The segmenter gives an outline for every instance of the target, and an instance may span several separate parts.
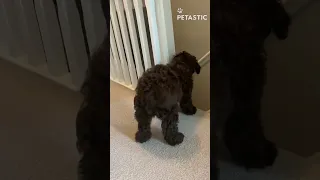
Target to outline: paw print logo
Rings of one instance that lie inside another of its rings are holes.
[[[178,8],[177,11],[180,15],[183,11],[183,9],[182,8]]]

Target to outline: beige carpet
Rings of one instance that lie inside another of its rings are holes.
[[[152,124],[153,136],[151,140],[143,144],[139,144],[134,141],[134,135],[137,129],[137,124],[133,115],[133,92],[115,83],[111,83],[111,87],[110,118],[111,122],[110,133],[110,152],[111,156],[110,163],[110,170],[111,180],[209,180],[210,174],[210,127],[209,114],[200,110],[195,116],[190,116],[180,115],[180,120],[179,127],[181,132],[185,134],[185,139],[183,143],[175,147],[171,147],[165,143],[162,137],[160,125],[161,122],[155,118]]]
[[[0,180],[76,180],[78,154],[76,149],[75,122],[75,118],[81,102],[82,96],[33,73],[25,70],[4,60],[0,59],[0,70],[1,74],[0,79],[1,84],[0,93]]]
[[[316,155],[309,158],[303,158],[293,153],[280,149],[279,152],[279,156],[273,166],[263,170],[251,170],[247,171],[244,169],[227,162],[221,162],[220,166],[221,170],[221,176],[220,180],[318,180],[320,176],[320,156]]]
[[[180,122],[179,127],[186,137],[185,141],[180,145],[176,147],[169,147],[163,140],[160,127],[160,120],[154,119],[152,124],[153,138],[145,144],[139,144],[134,141],[134,135],[137,129],[137,125],[133,115],[133,107],[132,103],[134,95],[132,91],[115,83],[111,83],[111,98],[110,117],[111,121],[110,136],[110,147],[111,159],[110,161],[111,171],[110,170],[111,180],[203,180],[210,179],[210,139],[209,135],[210,129],[210,122],[209,120],[210,114],[200,111],[194,116],[190,116],[180,115]],[[278,157],[273,167],[268,168],[264,170],[253,170],[247,171],[226,161],[221,161],[221,175],[220,180],[318,180],[320,176],[320,155],[316,155],[309,158],[304,158],[293,153],[280,149]]]
[[[75,146],[75,116],[81,102],[81,96],[35,74],[22,69],[5,61],[0,60],[0,79],[2,86],[0,90],[0,146],[0,174],[1,180],[63,180],[75,180],[78,155]],[[194,180],[204,180],[209,179],[210,171],[209,147],[210,143],[209,132],[209,115],[202,112],[193,117],[181,116],[180,129],[186,136],[185,141],[179,146],[173,148],[164,143],[160,131],[160,121],[154,120],[153,125],[154,137],[148,142],[142,145],[135,143],[133,139],[137,126],[133,116],[132,104],[133,92],[116,84],[111,84],[111,124],[110,135],[111,147],[110,151],[111,155],[111,180]],[[221,180],[318,180],[320,176],[320,155],[315,155],[309,158],[303,158],[292,153],[281,150],[275,166],[263,171],[253,171],[247,172],[243,169],[226,162],[221,163]]]

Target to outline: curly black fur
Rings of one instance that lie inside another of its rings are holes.
[[[220,74],[221,77],[226,75],[229,80],[230,95],[233,102],[233,110],[229,117],[225,126],[224,139],[226,145],[230,152],[233,159],[237,164],[245,166],[247,168],[262,168],[272,165],[277,156],[277,150],[274,144],[265,138],[260,117],[260,112],[261,100],[266,79],[266,55],[264,51],[264,44],[265,40],[272,31],[280,39],[285,39],[288,35],[288,28],[291,22],[290,18],[283,6],[278,0],[213,0],[213,21],[212,25],[214,28],[212,36],[214,53],[213,64],[214,68],[220,68],[224,69],[225,74]],[[220,95],[212,93],[214,98]],[[215,72],[215,69],[210,70]]]
[[[90,180],[109,179],[109,174],[107,168],[109,165],[109,135],[107,127],[109,126],[109,116],[108,112],[109,106],[109,94],[107,93],[109,88],[109,73],[108,68],[110,47],[109,34],[106,34],[102,43],[92,55],[90,60],[86,78],[81,89],[81,93],[84,95],[84,99],[76,118],[76,124],[77,148],[81,156],[78,166],[78,172],[79,180]],[[102,7],[106,16],[106,23],[109,23],[108,13],[109,7],[107,1],[101,0]]]
[[[152,117],[156,116],[163,121],[161,126],[164,138],[168,144],[173,146],[181,143],[184,139],[184,135],[178,131],[178,118],[179,104],[181,109],[184,114],[191,115],[195,114],[197,109],[193,105],[191,97],[192,97],[193,82],[192,75],[195,73],[199,74],[201,68],[197,61],[196,57],[195,57],[184,51],[184,52],[178,54],[173,58],[171,62],[166,65],[157,65],[147,70],[138,81],[138,84],[136,88],[136,95],[134,99],[135,118],[138,122],[138,131],[136,134],[136,141],[141,143],[145,142],[151,138],[151,133],[150,126]]]
[[[108,146],[109,142],[109,136],[107,128],[109,123],[108,119],[109,115],[107,112],[109,102],[107,101],[108,96],[109,76],[107,68],[109,48],[109,38],[106,37],[104,41],[97,51],[92,56],[90,61],[86,79],[82,87],[81,91],[84,96],[84,100],[77,116],[76,123],[77,148],[82,157],[79,163],[79,173],[83,180],[90,179],[103,179],[107,178],[106,168],[108,167],[109,162],[108,158],[109,154],[109,150]]]

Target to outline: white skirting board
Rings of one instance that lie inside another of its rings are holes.
[[[123,82],[118,82],[120,81],[113,79],[111,76],[110,79],[111,81],[121,85],[125,87],[126,87],[131,90],[135,90],[135,88],[133,86],[129,85],[127,85]]]
[[[72,81],[70,73],[68,73],[62,76],[56,77],[57,76],[52,76],[48,69],[49,68],[45,65],[43,65],[36,67],[33,66],[28,64],[27,59],[27,58],[23,56],[16,58],[12,57],[8,55],[5,55],[5,52],[1,52],[0,50],[0,60],[5,60],[9,62],[19,66],[30,71],[38,74],[61,85],[70,89],[74,91],[78,91],[81,89],[72,84]]]

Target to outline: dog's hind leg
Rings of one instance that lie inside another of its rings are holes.
[[[182,97],[180,101],[180,106],[182,113],[186,114],[187,115],[194,115],[196,113],[197,109],[193,104],[192,99],[192,95],[193,83],[191,79],[190,81],[186,82],[182,85],[182,93],[183,91]]]
[[[264,168],[273,164],[278,154],[275,144],[266,139],[263,130],[261,119],[261,100],[266,78],[266,64],[265,66],[266,58],[263,52],[260,56],[249,59],[248,57],[246,64],[236,64],[232,70],[230,81],[231,91],[231,96],[234,102],[234,108],[227,121],[225,127],[224,141],[234,160],[237,164],[245,166],[247,168]]]
[[[170,108],[166,109],[162,109],[158,110],[157,117],[162,120],[162,125],[161,123],[162,131],[165,140],[169,145],[174,146],[183,142],[184,136],[183,134],[178,131],[178,123],[179,117],[178,113],[179,107],[178,105],[175,105]]]
[[[138,130],[136,134],[135,135],[135,140],[138,142],[143,143],[149,140],[151,137],[152,136],[151,131],[150,124],[151,126],[152,115],[148,114],[148,112],[143,108],[139,107],[135,107],[135,117],[138,123]]]

